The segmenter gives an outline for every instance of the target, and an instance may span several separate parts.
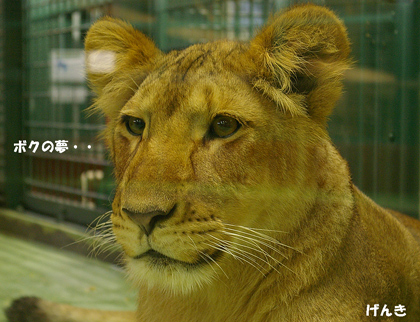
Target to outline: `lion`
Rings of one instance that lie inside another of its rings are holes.
[[[274,17],[250,42],[218,41],[194,45],[179,51],[161,52],[149,38],[126,23],[112,18],[104,18],[92,25],[85,40],[88,78],[97,98],[93,106],[109,119],[104,135],[115,170],[116,190],[111,216],[113,232],[124,253],[127,276],[139,289],[137,312],[111,312],[80,309],[35,298],[18,299],[8,311],[9,321],[86,322],[104,321],[155,322],[229,322],[382,321],[420,321],[420,222],[402,214],[381,208],[354,186],[347,164],[334,146],[327,132],[327,121],[342,91],[343,72],[351,65],[349,40],[344,24],[327,8],[307,4],[292,7]]]

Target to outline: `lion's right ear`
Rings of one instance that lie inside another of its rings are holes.
[[[313,119],[325,124],[336,102],[341,94],[343,72],[349,67],[350,62],[348,58],[350,47],[346,29],[344,25],[331,10],[311,4],[293,6],[274,18],[251,42],[250,54],[255,65],[253,72],[254,86],[284,109],[295,115],[308,115]]]
[[[122,77],[118,74],[128,73],[133,70],[145,68],[155,57],[161,53],[151,40],[142,33],[136,30],[130,25],[120,20],[108,17],[105,17],[93,24],[89,30],[85,39],[86,65],[86,69],[88,80],[94,92],[100,97],[105,87],[115,79]]]

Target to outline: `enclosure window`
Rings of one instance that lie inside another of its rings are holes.
[[[90,25],[101,16],[110,15],[124,19],[151,37],[163,51],[181,49],[195,43],[223,39],[246,41],[252,38],[256,29],[262,26],[273,13],[298,1],[275,0],[219,1],[126,0],[122,1],[96,0],[23,0],[21,6],[22,54],[18,57],[21,61],[21,87],[12,88],[5,76],[13,74],[5,64],[12,52],[3,50],[10,31],[4,8],[15,0],[2,0],[0,16],[0,176],[0,203],[18,205],[63,219],[85,224],[91,222],[96,216],[109,210],[114,187],[112,172],[104,144],[97,136],[107,122],[105,118],[85,112],[94,99],[85,82],[83,39]],[[345,21],[352,44],[353,68],[346,73],[345,91],[329,123],[329,131],[335,144],[349,164],[355,184],[380,204],[418,217],[419,209],[419,92],[420,4],[416,1],[399,1],[367,0],[359,1],[326,0],[313,2],[330,7]],[[6,84],[20,99],[21,121],[9,124],[5,117],[8,106],[4,98]],[[13,143],[21,143],[20,151],[4,141],[13,125],[20,136]],[[20,169],[6,163],[7,155],[19,153],[22,164]],[[22,188],[8,195],[5,188],[13,182]]]

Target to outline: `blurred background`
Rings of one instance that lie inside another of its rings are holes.
[[[101,16],[110,15],[124,19],[151,37],[163,51],[183,48],[191,44],[224,38],[248,41],[270,15],[280,9],[299,2],[286,0],[217,0],[213,1],[199,0],[0,0],[0,205],[7,208],[50,216],[58,221],[85,225],[90,223],[99,215],[110,209],[114,187],[112,173],[103,143],[96,138],[106,121],[98,116],[87,117],[85,110],[91,103],[92,97],[85,83],[83,40],[90,25]],[[419,139],[420,55],[420,3],[416,0],[321,0],[312,2],[330,7],[344,20],[351,38],[355,67],[346,74],[344,94],[331,118],[329,129],[334,142],[349,163],[356,185],[381,205],[396,209],[415,217],[419,216]],[[66,140],[67,150],[59,152],[60,140]],[[35,141],[40,143],[35,152]]]

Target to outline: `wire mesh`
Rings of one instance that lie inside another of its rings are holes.
[[[24,128],[28,142],[39,141],[40,145],[36,152],[25,152],[25,170],[24,174],[26,205],[38,209],[56,205],[61,217],[76,221],[89,221],[91,217],[81,215],[80,209],[92,210],[96,213],[109,206],[113,187],[111,171],[105,153],[105,147],[95,137],[104,125],[104,120],[98,117],[86,118],[83,111],[92,100],[83,77],[83,37],[92,22],[103,14],[109,14],[125,19],[154,39],[162,50],[180,49],[194,43],[222,39],[248,40],[270,15],[279,9],[303,1],[273,0],[228,1],[184,0],[173,1],[129,0],[114,1],[106,0],[27,0],[24,7],[26,28],[25,47],[25,119]],[[419,208],[419,80],[419,45],[420,4],[412,1],[390,1],[368,0],[353,2],[341,0],[321,0],[313,2],[331,7],[342,17],[348,28],[353,47],[354,69],[346,75],[345,93],[334,113],[329,129],[333,140],[349,163],[356,184],[382,205],[417,215]],[[42,152],[42,144],[48,140],[55,144],[60,140],[68,140],[68,151],[62,152]]]
[[[115,1],[27,0],[24,5],[26,29],[24,66],[26,83],[24,92],[25,108],[24,134],[27,139],[24,157],[25,169],[24,178],[26,207],[51,214],[59,218],[85,223],[90,222],[97,214],[106,210],[109,206],[113,188],[111,169],[107,160],[103,143],[95,139],[105,123],[100,117],[86,118],[84,111],[89,105],[92,98],[86,86],[83,71],[84,60],[83,37],[92,22],[104,14],[119,16],[128,20],[155,39],[159,47],[165,50],[184,47],[192,43],[201,42],[222,38],[249,39],[255,27],[262,25],[269,13],[269,5],[273,6],[274,2],[258,0],[252,1]],[[67,150],[60,152],[57,145],[63,143],[63,139],[67,145]]]
[[[110,167],[106,158],[104,144],[96,137],[106,122],[100,117],[86,117],[86,108],[90,105],[92,98],[85,82],[84,65],[83,37],[92,22],[102,15],[110,12],[110,1],[38,1],[32,0],[25,3],[25,54],[24,61],[26,82],[24,91],[25,107],[24,130],[26,141],[24,184],[25,188],[25,203],[27,207],[54,215],[60,218],[79,222],[88,223],[97,215],[109,207],[113,185]]]
[[[384,206],[417,216],[419,211],[419,99],[418,95],[419,85],[419,44],[420,4],[415,2],[363,1],[359,3],[351,2],[326,1],[345,21],[352,43],[352,57],[355,62],[353,69],[347,73],[344,96],[332,117],[329,130],[334,141],[343,155],[348,160],[355,183],[378,203]]]
[[[3,31],[4,33],[3,19],[0,19],[0,205],[5,202],[4,194],[5,196],[5,135],[4,98],[4,65],[3,58],[4,54],[3,45],[4,38]],[[3,14],[3,5],[2,0],[0,0],[0,18]]]

